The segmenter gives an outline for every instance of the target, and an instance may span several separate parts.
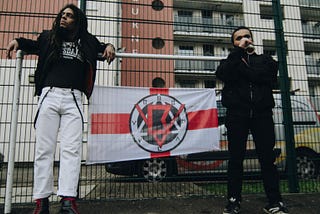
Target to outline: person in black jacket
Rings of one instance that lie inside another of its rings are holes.
[[[275,156],[274,152],[275,140],[274,124],[272,116],[272,109],[275,105],[272,93],[273,86],[277,79],[278,64],[271,56],[263,54],[259,55],[255,53],[253,44],[252,31],[248,28],[243,26],[234,30],[232,34],[231,40],[234,47],[226,59],[222,60],[217,70],[216,75],[224,84],[222,92],[222,103],[227,109],[225,125],[227,129],[228,147],[230,158],[228,162],[228,190],[227,194],[228,202],[223,212],[225,214],[232,214],[240,212],[241,193],[243,176],[243,164],[246,148],[247,138],[250,130],[255,144],[256,151],[261,166],[262,176],[265,192],[269,202],[267,206],[262,210],[267,213],[288,213],[287,209],[283,204],[281,195],[279,189],[279,177],[275,163]]]
[[[72,4],[68,4],[58,14],[54,22],[51,30],[42,32],[36,40],[22,38],[18,38],[11,41],[7,48],[7,57],[11,59],[12,51],[20,49],[30,54],[34,54],[38,55],[38,61],[35,73],[35,95],[39,96],[38,111],[35,118],[36,138],[36,149],[34,167],[34,187],[33,196],[36,201],[36,205],[35,214],[42,213],[40,214],[49,213],[49,202],[48,198],[53,192],[54,188],[53,167],[54,157],[58,139],[60,143],[60,162],[58,188],[57,195],[62,196],[60,213],[78,213],[77,207],[75,201],[77,194],[77,190],[80,171],[83,124],[82,92],[89,98],[92,92],[96,74],[96,67],[99,53],[101,60],[107,60],[109,64],[115,59],[115,49],[113,45],[101,43],[98,39],[87,31],[88,24],[86,16],[79,8]]]

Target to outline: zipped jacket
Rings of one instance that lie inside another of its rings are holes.
[[[40,96],[44,83],[46,77],[49,70],[50,65],[54,62],[54,51],[52,45],[50,45],[49,37],[50,31],[44,31],[38,36],[37,40],[34,40],[22,38],[16,38],[19,45],[19,49],[23,50],[29,54],[34,54],[38,55],[38,60],[37,67],[35,71],[35,95]],[[88,99],[89,99],[92,93],[96,75],[97,60],[105,60],[97,57],[100,52],[102,54],[108,44],[101,43],[96,37],[89,33],[88,33],[82,37],[83,39],[79,41],[80,45],[79,48],[85,58],[86,74],[85,83],[84,81],[83,86],[84,92]]]
[[[222,90],[222,103],[227,109],[227,113],[230,115],[234,115],[250,117],[255,117],[272,115],[272,109],[275,105],[272,93],[272,89],[277,80],[278,63],[270,56],[265,54],[259,55],[256,54],[248,55],[245,50],[239,47],[235,47],[228,56],[227,59],[221,60],[220,64],[217,69],[216,74],[217,78],[224,82],[224,86]]]

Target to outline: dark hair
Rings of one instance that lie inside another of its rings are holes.
[[[235,33],[240,30],[244,29],[249,31],[252,39],[253,37],[253,36],[252,32],[249,28],[244,26],[239,26],[241,27],[238,27],[235,29],[234,30],[232,33],[231,38],[231,43],[234,44],[234,38],[233,38]]]
[[[159,88],[164,88],[165,87],[165,83],[164,79],[160,78],[161,77],[157,77],[153,79],[152,83],[152,87]]]
[[[86,15],[76,6],[73,4],[69,4],[65,6],[64,6],[57,15],[52,25],[52,28],[50,32],[50,44],[52,45],[55,52],[57,54],[59,53],[62,45],[62,39],[60,33],[59,35],[60,21],[62,17],[62,14],[65,9],[69,8],[73,11],[74,15],[75,25],[75,34],[76,38],[80,38],[86,35],[88,31],[87,32],[88,23]]]

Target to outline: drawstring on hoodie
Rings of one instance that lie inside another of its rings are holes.
[[[248,53],[247,58],[247,59],[246,61],[244,57],[241,58],[241,59],[249,68],[250,66],[250,56]],[[253,91],[252,84],[250,81],[249,85],[250,91],[250,100],[252,103],[253,97]],[[254,117],[253,116],[253,111],[251,107],[250,109],[250,118]]]

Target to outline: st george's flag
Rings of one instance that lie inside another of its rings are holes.
[[[218,121],[215,91],[214,89],[173,88],[153,88],[131,87],[115,87],[95,86],[90,102],[89,109],[89,128],[87,154],[87,164],[102,163],[163,157],[182,155],[208,151],[219,150],[219,140]]]

